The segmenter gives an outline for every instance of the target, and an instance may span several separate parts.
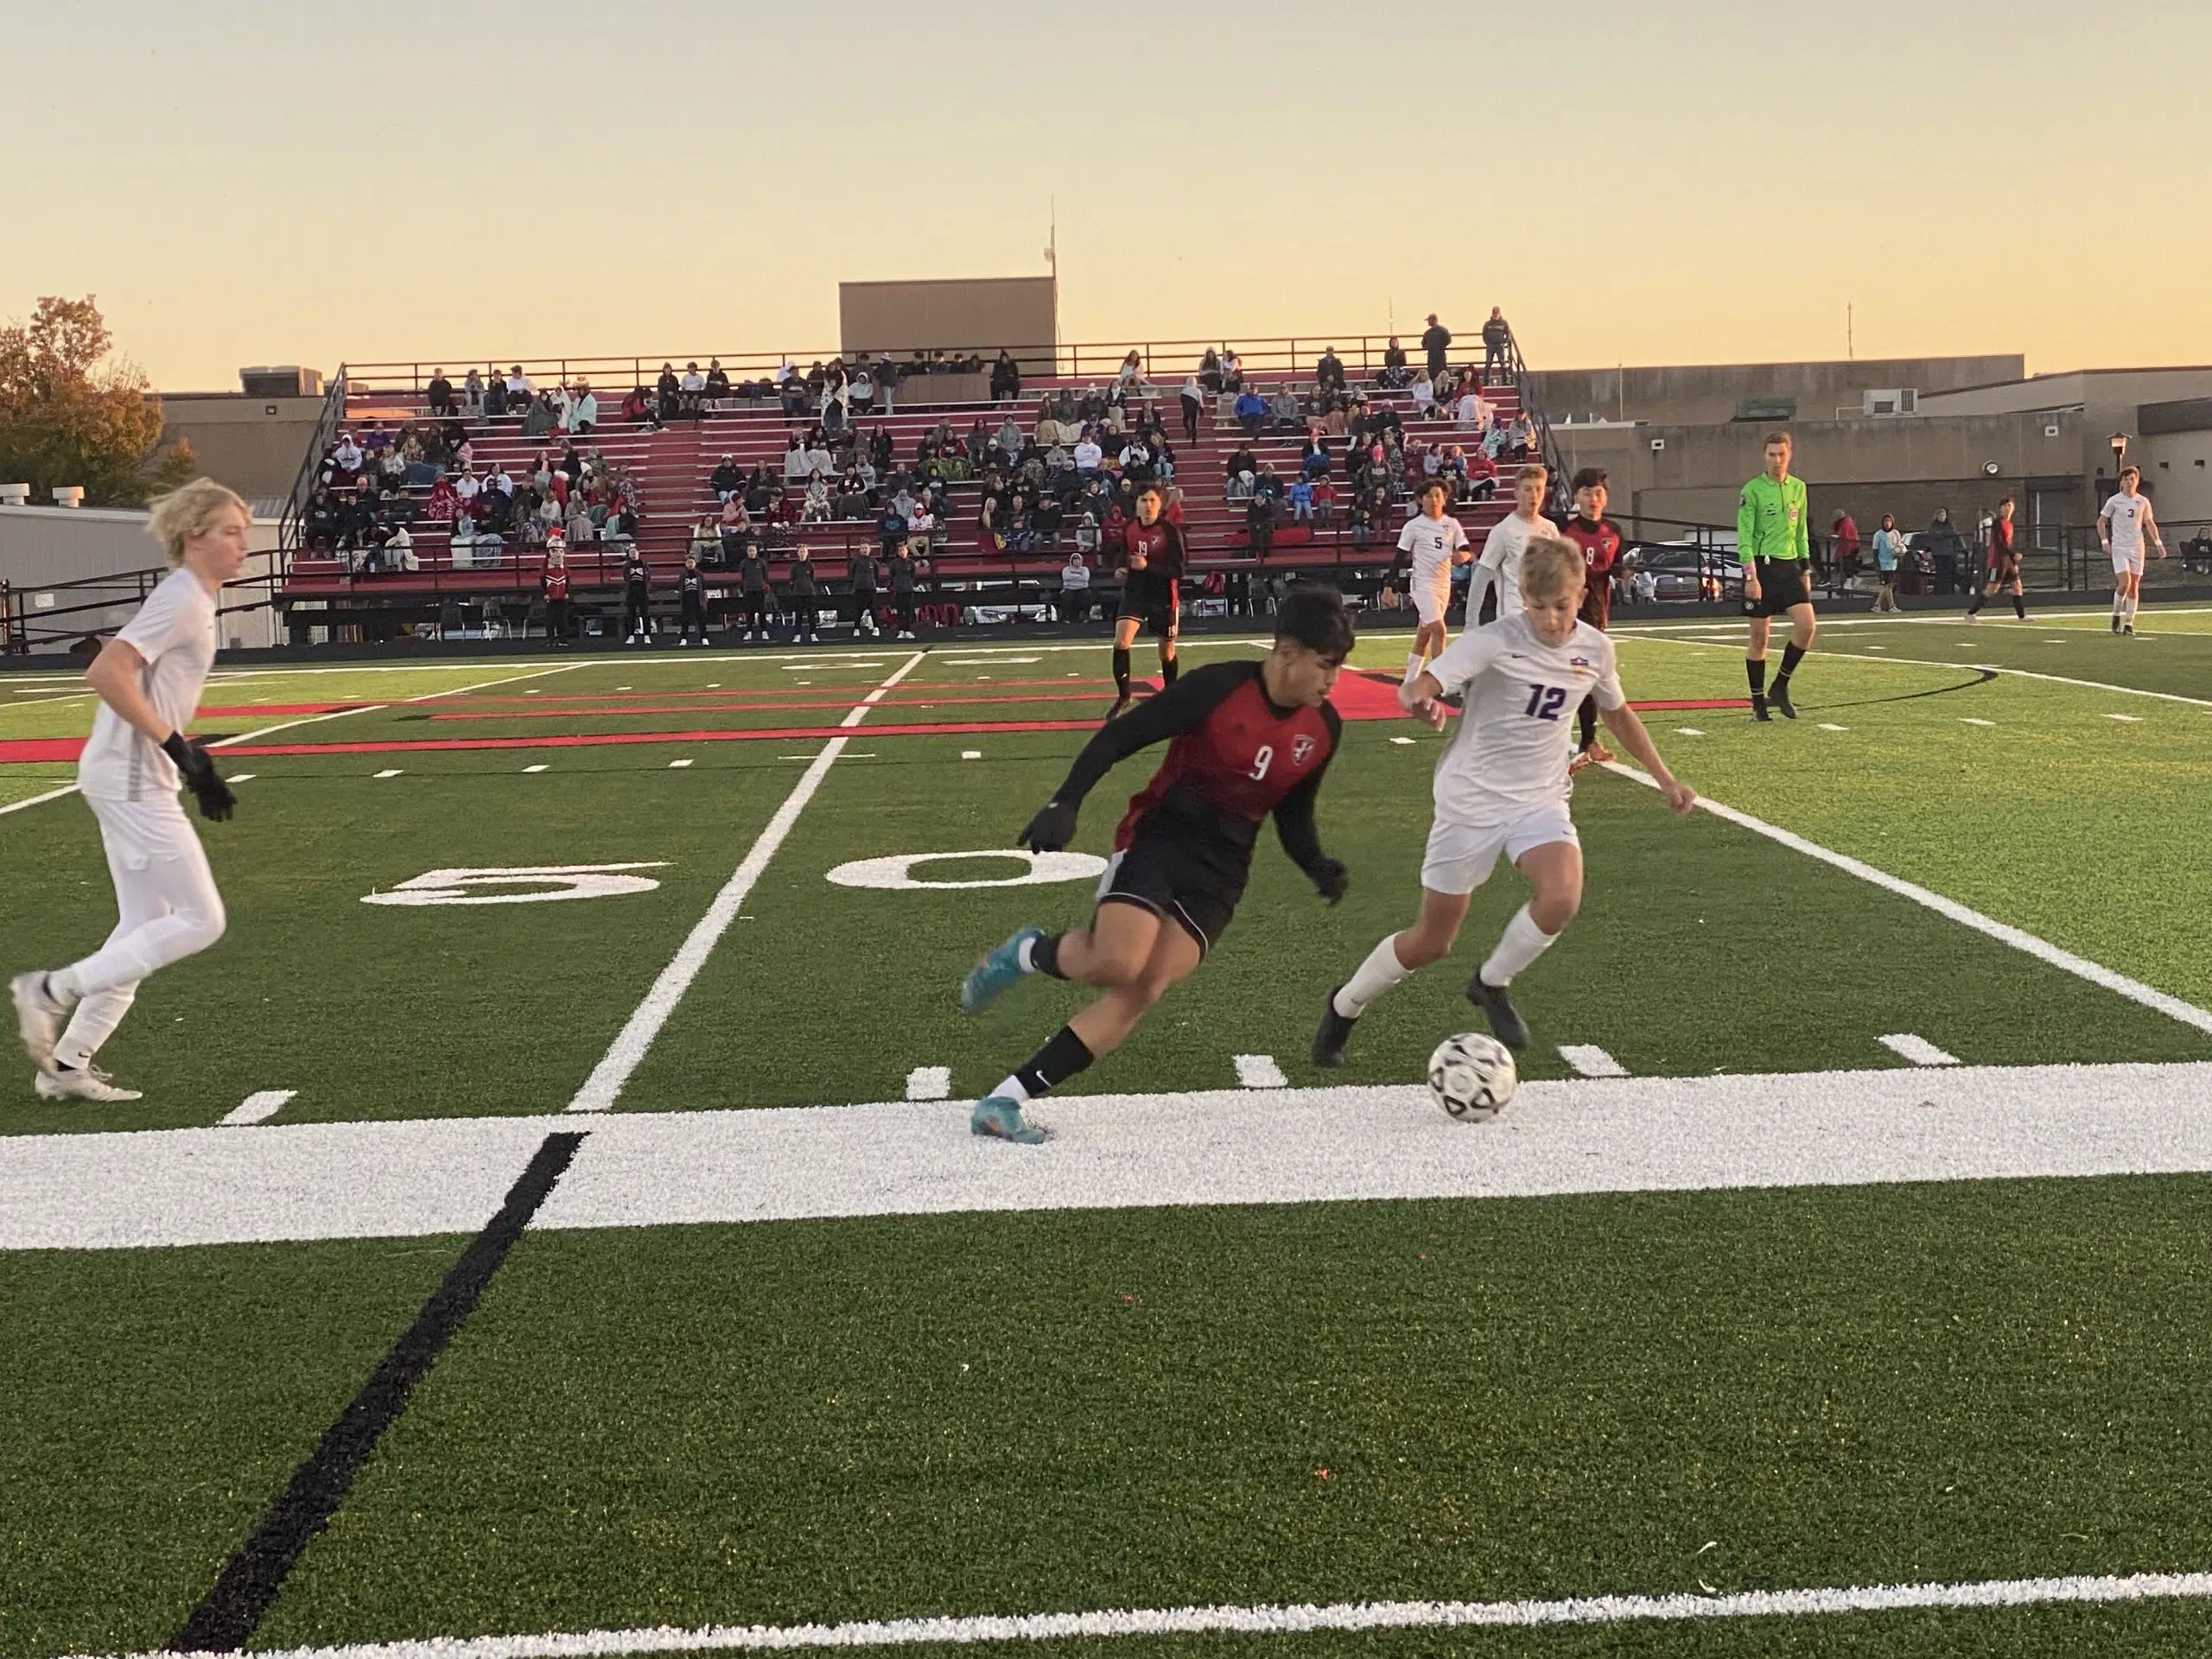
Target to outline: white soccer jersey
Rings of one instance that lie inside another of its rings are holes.
[[[1439,519],[1417,515],[1404,525],[1398,541],[1399,550],[1411,555],[1411,587],[1414,591],[1448,592],[1454,555],[1471,545],[1457,518],[1447,516]]]
[[[1519,584],[1521,561],[1529,540],[1539,535],[1551,533],[1551,525],[1541,519],[1532,522],[1515,512],[1503,519],[1488,532],[1479,562],[1491,575],[1499,591],[1497,620],[1518,614],[1522,608]]]
[[[2150,501],[2141,495],[2130,496],[2122,491],[2107,499],[2099,515],[2108,524],[2112,553],[2139,557],[2144,551],[2146,529],[2154,520]]]
[[[118,638],[134,648],[146,662],[138,685],[153,709],[177,731],[188,731],[217,649],[217,609],[215,599],[196,575],[180,567],[160,583]],[[86,798],[141,802],[160,794],[174,795],[181,785],[174,764],[153,741],[127,722],[103,701],[96,712],[92,734],[79,757],[79,787]]]
[[[1436,766],[1433,793],[1439,817],[1478,822],[1503,804],[1535,804],[1565,799],[1576,712],[1584,696],[1594,694],[1600,709],[1615,709],[1624,704],[1613,643],[1604,632],[1579,620],[1566,643],[1554,646],[1539,641],[1525,613],[1517,611],[1462,635],[1428,668],[1446,693],[1465,690],[1464,711]]]

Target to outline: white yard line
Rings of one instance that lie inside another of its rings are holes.
[[[257,1649],[254,1659],[595,1659],[714,1651],[785,1651],[1205,1635],[1292,1636],[1316,1632],[1610,1625],[1634,1623],[1815,1617],[1929,1610],[1962,1610],[2212,1599],[2212,1571],[1769,1590],[1709,1594],[1607,1594],[1557,1599],[1482,1602],[1389,1600],[1265,1605],[1208,1605],[1019,1614],[921,1617],[825,1624],[671,1627],[423,1639],[329,1647]]]
[[[1249,1089],[1281,1089],[1288,1086],[1287,1078],[1273,1056],[1263,1054],[1240,1054],[1234,1057],[1234,1066],[1239,1087]]]
[[[1878,1040],[1885,1046],[1916,1065],[1934,1067],[1960,1065],[1958,1058],[1916,1034],[1906,1033],[1883,1035]]]
[[[808,767],[590,1074],[566,1109],[571,1112],[605,1112],[610,1109],[737,914],[743,903],[849,740],[833,736]],[[843,717],[840,728],[858,727],[871,708],[925,659],[926,652],[918,649]]]
[[[2212,708],[2212,699],[2208,699],[2021,669],[1992,663],[1906,658],[1887,654],[1874,656],[1850,651],[1831,650],[1819,653],[1837,659],[1949,670],[1969,669],[2017,678],[2026,679],[2175,702],[2190,706]],[[1726,642],[1671,638],[1656,633],[1639,636],[1648,641],[1705,650],[1737,651],[1741,646]]]
[[[77,786],[73,782],[12,803],[0,804],[0,816],[22,811],[42,804],[77,793]]]
[[[1698,808],[1914,902],[2045,963],[2193,1027],[2212,1033],[2212,1013],[1974,910],[1947,897],[1702,796],[1697,802]],[[1654,779],[1642,771],[1618,761],[1603,762],[1607,772],[1656,789]]]
[[[219,1127],[249,1126],[264,1122],[296,1096],[296,1090],[282,1090],[260,1091],[251,1094],[236,1108],[219,1121]]]
[[[1525,1081],[1501,1116],[1480,1125],[1455,1122],[1435,1107],[1424,1084],[1046,1097],[1027,1109],[1053,1137],[1035,1148],[974,1137],[965,1100],[603,1115],[532,1225],[571,1230],[908,1215],[1465,1198],[2212,1172],[2212,1062],[2018,1067],[1879,1065],[1852,1071]],[[468,1232],[481,1226],[551,1128],[575,1126],[573,1116],[270,1124],[247,1136],[223,1128],[0,1137],[0,1249],[137,1248]]]
[[[1586,1045],[1563,1045],[1559,1047],[1560,1055],[1580,1076],[1589,1077],[1618,1077],[1630,1075],[1618,1061],[1602,1047]]]

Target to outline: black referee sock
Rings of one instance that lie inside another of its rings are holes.
[[[1162,687],[1174,683],[1179,675],[1179,662],[1175,657],[1170,656],[1161,659]]]
[[[1071,1027],[1063,1026],[1036,1054],[1011,1075],[1025,1092],[1025,1098],[1033,1099],[1047,1092],[1090,1067],[1096,1057]]]
[[[2017,594],[2012,598],[2017,618],[2024,621],[2026,614],[2024,596]]]
[[[1766,664],[1764,658],[1746,659],[1747,677],[1751,696],[1757,699],[1764,695],[1766,681]]]
[[[1781,667],[1775,682],[1777,687],[1786,686],[1806,652],[1793,644],[1784,646]]]
[[[1129,694],[1130,670],[1130,652],[1128,649],[1117,646],[1112,652],[1112,670],[1117,690],[1117,699],[1126,700]]]

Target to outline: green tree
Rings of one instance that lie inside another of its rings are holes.
[[[162,448],[163,409],[143,371],[128,359],[109,356],[112,340],[94,299],[42,296],[29,323],[0,327],[0,482],[29,482],[37,502],[48,499],[56,486],[82,486],[88,506],[142,506],[150,495],[188,478],[195,464],[188,442]]]

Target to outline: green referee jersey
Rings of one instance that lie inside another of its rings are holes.
[[[1739,561],[1748,566],[1756,560],[1809,560],[1807,488],[1803,481],[1792,474],[1777,483],[1763,473],[1745,484],[1740,495],[1738,523]]]

